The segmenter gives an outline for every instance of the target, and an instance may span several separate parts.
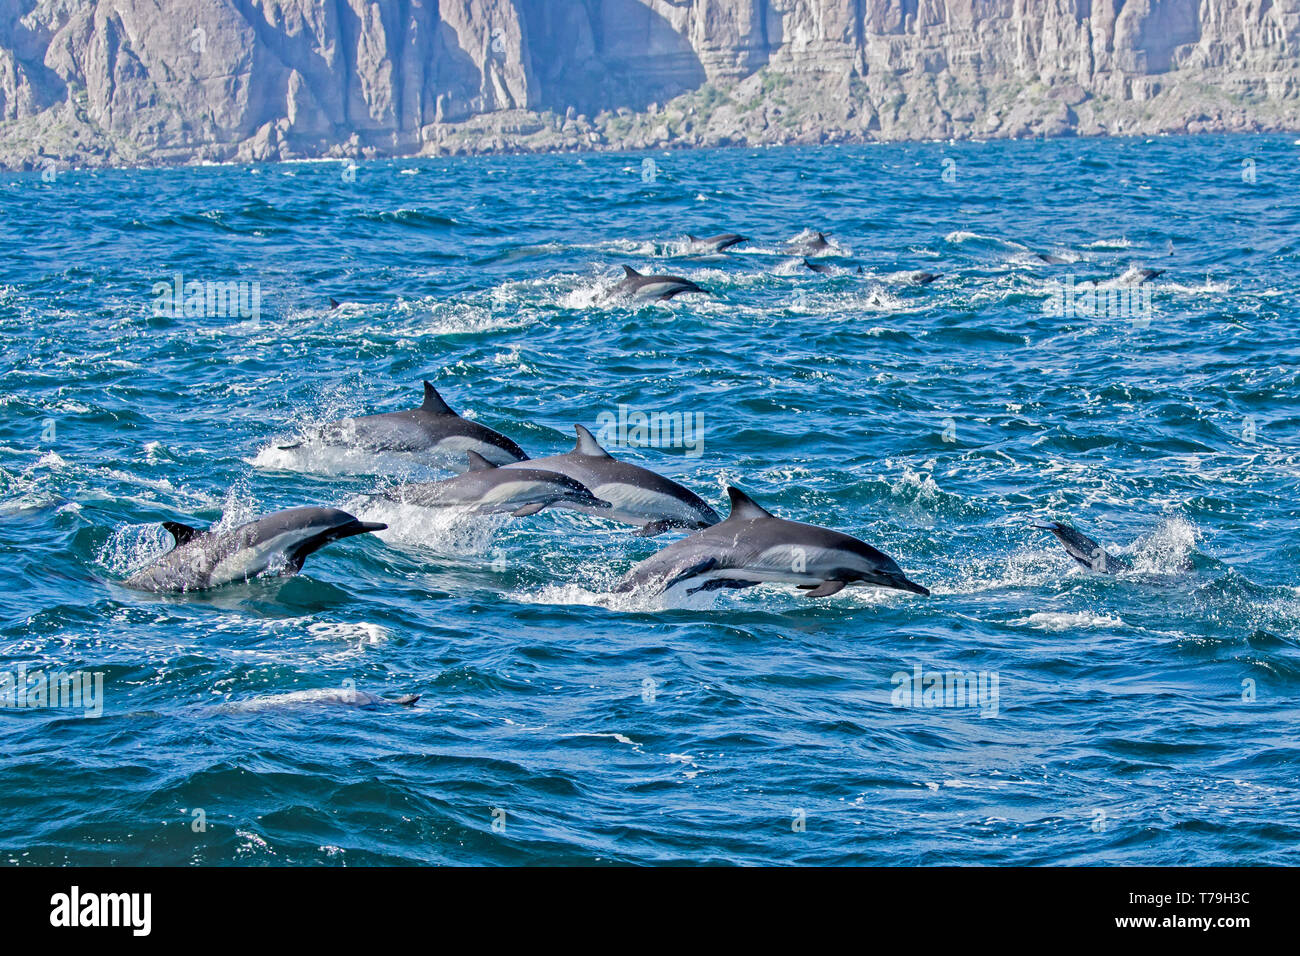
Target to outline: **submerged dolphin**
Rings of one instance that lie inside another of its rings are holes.
[[[568,504],[571,509],[642,527],[639,535],[652,536],[673,528],[700,529],[718,523],[720,517],[709,505],[688,489],[645,468],[612,458],[584,426],[575,425],[577,439],[574,449],[568,453],[505,466],[500,470],[541,469],[557,472],[579,482],[612,507],[603,509],[577,504]]]
[[[832,272],[832,268],[827,265],[813,262],[805,257],[802,260],[802,265],[809,270],[821,274],[828,274]]]
[[[449,459],[449,463],[463,461],[465,452],[473,451],[495,464],[528,459],[526,454],[514,441],[490,428],[463,418],[449,407],[429,381],[424,381],[424,396],[422,406],[416,409],[351,418],[324,424],[307,436],[328,445],[354,447],[369,452],[427,452]],[[304,442],[279,446],[283,449],[298,448]]]
[[[583,484],[557,471],[543,469],[526,462],[526,467],[506,469],[498,467],[474,452],[468,452],[469,470],[455,477],[437,482],[402,485],[385,492],[383,497],[423,507],[458,507],[477,514],[508,512],[515,516],[533,515],[549,506],[570,507],[580,505],[597,513],[611,508],[611,504],[598,498]]]
[[[204,531],[176,522],[163,522],[163,527],[175,538],[175,547],[152,564],[123,581],[126,587],[157,592],[183,592],[207,589],[254,577],[275,565],[281,565],[286,573],[295,573],[300,570],[306,557],[335,540],[387,528],[384,524],[363,522],[341,510],[319,507],[298,507],[280,511],[226,531]]]
[[[610,290],[610,295],[629,295],[637,299],[667,301],[680,294],[689,293],[711,294],[691,280],[675,275],[645,275],[624,264],[624,278]]]
[[[1128,560],[1109,553],[1097,542],[1068,525],[1059,522],[1038,520],[1033,522],[1033,527],[1051,532],[1064,546],[1068,554],[1085,567],[1100,573],[1113,573],[1132,569],[1132,564]]]
[[[349,687],[306,690],[270,695],[262,695],[244,700],[227,702],[210,708],[215,713],[250,713],[271,710],[294,709],[322,706],[335,706],[354,707],[367,710],[389,705],[412,706],[420,699],[420,695],[407,694],[394,698],[385,698]]]
[[[848,584],[859,582],[926,595],[930,593],[926,588],[909,580],[893,559],[855,537],[818,526],[776,518],[735,487],[727,487],[732,512],[724,522],[677,541],[634,567],[614,590],[624,592],[653,587],[662,592],[685,585],[687,594],[726,588],[747,588],[763,583],[791,583],[807,591],[806,597],[832,596]]]
[[[698,237],[687,233],[687,238],[693,245],[706,248],[713,252],[721,252],[741,243],[748,241],[748,238],[734,233],[724,233],[706,237]]]

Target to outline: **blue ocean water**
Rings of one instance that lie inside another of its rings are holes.
[[[1300,863],[1300,586],[1296,521],[1300,468],[1299,145],[1290,137],[1207,137],[479,158],[13,175],[0,179],[0,408],[0,673],[66,670],[102,676],[101,717],[66,708],[0,708],[0,860],[35,864],[389,864],[393,863],[1250,864]],[[777,514],[853,533],[893,556],[931,597],[853,587],[816,601],[777,585],[677,604],[609,594],[623,572],[670,541],[569,512],[484,519],[371,503],[366,496],[426,463],[280,451],[281,439],[340,416],[415,407],[425,377],[459,410],[511,436],[535,457],[569,449],[574,425],[628,413],[680,413],[703,428],[699,446],[610,449],[686,484],[722,511],[733,482]],[[330,503],[391,524],[387,533],[337,542],[309,559],[304,572],[177,598],[134,593],[117,582],[167,548],[160,520],[237,523],[281,507]],[[623,265],[686,275],[717,294],[643,306],[604,297]],[[158,303],[178,274],[184,282],[244,282],[248,308],[233,316],[167,314]],[[1135,563],[1133,573],[1093,575],[1031,521],[1066,519]],[[988,694],[975,706],[899,706],[916,674],[978,673]],[[1052,310],[1064,282],[1127,291],[1133,266],[1165,270],[1138,297]],[[421,694],[415,707],[303,703],[301,693],[351,687],[376,695]],[[752,238],[724,256],[692,256],[682,237],[729,230]],[[785,244],[812,229],[831,234],[814,273]],[[940,273],[922,287],[899,273]]]

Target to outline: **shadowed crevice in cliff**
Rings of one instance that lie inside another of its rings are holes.
[[[532,73],[538,85],[536,106],[563,112],[569,107],[587,114],[623,108],[637,111],[703,86],[707,78],[703,64],[688,39],[667,20],[638,0],[515,0],[529,40]]]

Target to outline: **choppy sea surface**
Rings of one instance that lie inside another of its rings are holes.
[[[1279,136],[906,145],[273,165],[15,175],[0,177],[0,673],[15,693],[0,714],[0,861],[31,864],[1114,864],[1300,864],[1300,546],[1296,535],[1300,464],[1300,142]],[[423,460],[279,450],[285,438],[342,416],[415,407],[427,377],[454,408],[514,438],[534,457],[570,449],[573,425],[634,412],[680,414],[703,429],[694,444],[630,440],[610,451],[683,482],[724,513],[730,483],[779,515],[852,533],[890,554],[931,597],[854,586],[825,599],[773,585],[678,603],[609,593],[633,563],[682,535],[636,538],[628,527],[562,511],[489,518],[372,503],[368,496],[402,478],[446,475]],[[159,521],[232,524],[299,503],[336,505],[391,528],[324,548],[297,577],[270,577],[179,598],[132,592],[119,583],[169,547]],[[99,675],[101,716],[73,707],[15,707],[18,675],[55,671]],[[605,296],[624,266],[688,276],[715,294],[642,305]],[[176,314],[160,289],[181,282],[247,282],[247,315]],[[1131,573],[1093,574],[1030,522],[1066,519],[1135,565]],[[978,674],[987,695],[973,702],[900,695],[917,675]],[[693,255],[683,236],[727,231],[751,238],[724,255]],[[346,706],[338,689],[421,697],[415,705]],[[830,235],[813,272],[786,245],[810,230]],[[1066,282],[1142,295],[1052,301]],[[1133,268],[1166,270],[1139,286]]]

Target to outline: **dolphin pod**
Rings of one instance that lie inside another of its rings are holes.
[[[508,436],[457,414],[426,379],[421,404],[415,408],[339,419],[305,430],[300,440],[278,447],[291,450],[311,443],[378,454],[394,452],[424,457],[459,474],[441,481],[397,485],[376,496],[429,508],[454,508],[473,514],[533,515],[547,508],[567,509],[636,527],[638,536],[654,536],[673,530],[692,532],[636,565],[617,587],[620,592],[648,586],[663,592],[682,587],[689,593],[780,583],[793,584],[811,597],[829,596],[855,583],[929,595],[928,588],[909,580],[895,561],[865,542],[836,530],[777,518],[735,487],[726,488],[732,507],[726,520],[691,490],[644,467],[613,457],[582,424],[575,425],[576,443],[570,452],[533,459]],[[271,571],[296,573],[311,554],[333,541],[386,528],[333,508],[297,507],[270,514],[230,530],[202,530],[174,522],[163,522],[174,539],[174,548],[124,581],[125,586],[155,592],[184,592],[214,588]],[[670,274],[644,274],[625,264],[622,278],[609,292],[644,301],[668,301],[682,294],[712,294],[688,278]],[[1065,523],[1037,522],[1036,527],[1050,531],[1078,563],[1105,574],[1131,569],[1132,564]],[[834,270],[813,258],[837,249],[826,232],[806,230],[785,245],[803,268],[824,275]],[[721,253],[749,240],[736,232],[686,236],[693,252]],[[1134,285],[1160,276],[1164,270],[1133,267],[1113,282]],[[933,272],[915,271],[895,274],[897,280],[924,287],[941,277]],[[1068,260],[1054,254],[1034,253],[1039,263],[1064,265]],[[342,303],[328,298],[330,311]]]

